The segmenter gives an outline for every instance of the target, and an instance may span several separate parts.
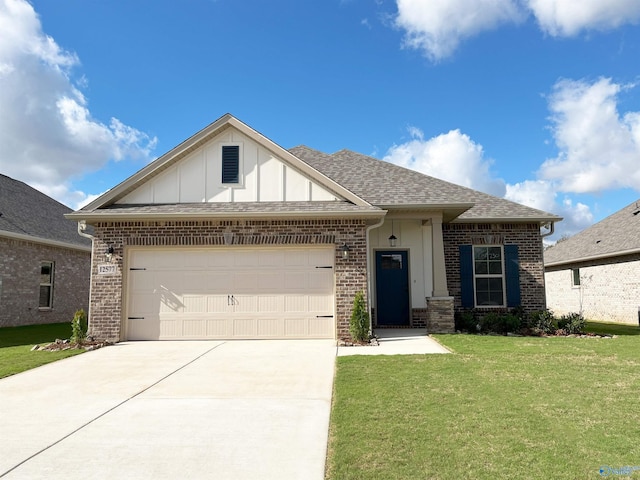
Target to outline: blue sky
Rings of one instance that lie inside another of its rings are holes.
[[[640,2],[634,0],[301,0],[242,1],[234,0],[112,0],[108,2],[80,0],[0,0],[0,173],[24,181],[75,209],[112,187],[228,111],[285,148],[303,144],[329,153],[346,148],[563,216],[555,237],[573,234],[640,198]]]

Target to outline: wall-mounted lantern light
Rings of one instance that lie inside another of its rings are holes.
[[[109,246],[105,255],[107,262],[111,262],[113,258],[114,252],[114,248],[113,246]]]
[[[231,232],[225,232],[224,234],[223,232],[223,237],[224,243],[225,245],[229,245],[233,244],[234,234]]]
[[[350,247],[345,243],[344,243],[341,248],[342,258],[346,260],[347,259],[349,258],[351,248],[350,250]]]
[[[397,239],[397,238],[394,234],[394,223],[392,220],[392,231],[391,236],[388,237],[388,239],[390,247],[396,247]]]

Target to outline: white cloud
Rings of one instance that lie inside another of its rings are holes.
[[[555,181],[563,192],[594,193],[617,188],[634,188],[638,191],[640,184],[640,171],[637,167],[640,156],[640,112],[631,112],[621,115],[618,110],[617,97],[622,89],[631,87],[613,83],[610,79],[602,78],[594,82],[567,80],[559,81],[555,86],[549,100],[549,107],[552,113],[552,129],[555,140],[560,152],[558,156],[543,163],[539,171],[540,178]]]
[[[70,70],[79,64],[78,56],[61,48],[54,39],[44,33],[37,15],[30,4],[23,0],[0,0],[0,172],[30,184],[68,205],[76,206],[86,194],[73,190],[70,182],[86,173],[98,170],[110,160],[137,159],[148,160],[157,140],[114,118],[107,125],[93,118],[88,107],[88,102],[79,88],[87,82],[83,77],[74,83]]]
[[[492,160],[485,159],[482,146],[472,141],[468,135],[463,134],[457,129],[430,139],[425,140],[422,131],[415,127],[409,127],[409,132],[412,138],[407,142],[390,148],[383,160],[441,179],[498,196],[503,196],[505,192],[504,181],[492,177],[490,170]]]
[[[404,143],[391,147],[383,160],[438,178],[504,198],[530,207],[561,216],[565,219],[556,227],[556,234],[548,238],[552,240],[564,234],[572,235],[593,224],[593,214],[586,204],[574,201],[566,194],[559,201],[559,186],[557,182],[541,179],[525,181],[513,184],[507,184],[501,179],[495,177],[491,171],[492,161],[485,158],[482,145],[477,144],[467,135],[455,130],[427,139],[419,128],[413,126],[408,128],[411,139]]]
[[[585,31],[596,30],[610,30],[625,24],[635,24],[640,22],[640,2],[635,0],[454,0],[397,0],[398,13],[395,18],[395,25],[405,31],[404,44],[409,47],[423,50],[427,57],[434,61],[450,56],[463,41],[486,31],[492,30],[501,25],[518,23],[533,15],[544,32],[554,36],[570,37]]]
[[[542,30],[553,36],[574,36],[585,30],[610,30],[625,24],[634,24],[640,20],[640,3],[636,0],[582,0],[578,1],[560,0],[528,0],[528,5],[535,16]]]
[[[594,218],[589,206],[580,202],[575,202],[570,198],[566,196],[558,203],[557,198],[557,186],[550,181],[538,180],[527,180],[513,185],[507,184],[505,198],[512,201],[534,208],[556,214],[564,219],[557,227],[556,234],[551,237],[551,240],[565,234],[572,235],[591,225]]]
[[[509,23],[520,20],[523,16],[515,0],[432,0],[428,2],[421,0],[397,0],[398,12],[395,22],[397,26],[405,30],[406,34],[404,41],[407,46],[423,50],[431,60],[439,60],[452,54],[458,46],[460,42],[481,32],[492,29],[503,23]]]

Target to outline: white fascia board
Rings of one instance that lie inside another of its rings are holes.
[[[382,218],[387,214],[387,210],[372,210],[370,211],[364,211],[346,212],[342,211],[314,212],[297,211],[269,212],[227,212],[213,213],[209,212],[189,213],[116,213],[110,214],[98,213],[94,214],[90,212],[86,213],[78,212],[64,215],[66,218],[78,221],[84,220],[88,222],[117,221],[162,220],[210,219],[234,219],[238,218],[249,219],[254,218],[265,219],[269,218],[324,219],[365,218]]]
[[[585,257],[576,258],[547,263],[544,264],[545,267],[552,267],[586,262],[605,259],[609,258],[613,258],[640,253],[640,248],[636,248],[623,251],[616,252],[603,254],[593,255]]]
[[[457,219],[450,223],[524,223],[539,223],[543,225],[550,222],[558,222],[564,219],[561,217],[552,216],[548,217],[493,217],[475,218],[471,219],[467,218],[463,219]]]
[[[25,241],[35,243],[62,248],[81,251],[90,252],[92,251],[92,247],[73,244],[61,241],[51,240],[29,235],[10,232],[4,231],[0,231],[0,237],[10,238],[11,239]]]

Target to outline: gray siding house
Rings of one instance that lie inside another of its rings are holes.
[[[640,200],[623,208],[617,212],[568,239],[546,250],[544,257],[548,307],[558,314],[581,312],[587,319],[624,323],[635,323],[639,322],[640,302]]]
[[[76,223],[63,217],[72,210],[28,185],[0,174],[0,327],[36,324],[70,322],[76,310],[82,308],[87,310],[89,301],[89,281],[91,257],[91,241],[78,235]]]

